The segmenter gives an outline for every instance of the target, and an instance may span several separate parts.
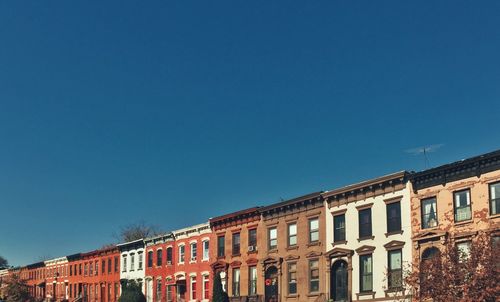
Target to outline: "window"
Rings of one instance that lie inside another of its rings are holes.
[[[372,283],[373,285],[372,274],[372,255],[370,254],[368,255],[361,255],[360,258],[360,291],[363,292],[371,292],[373,288]]]
[[[223,236],[218,236],[217,241],[217,256],[220,257],[224,257],[225,255],[225,237]]]
[[[288,263],[287,269],[288,271],[288,293],[289,295],[293,295],[297,294],[297,266],[295,262],[291,262],[293,263]]]
[[[439,250],[435,247],[431,247],[426,249],[425,249],[423,253],[422,254],[422,262],[424,262],[428,260],[430,260],[435,257],[439,255],[440,254]]]
[[[196,261],[197,257],[197,243],[191,243],[190,246],[191,257],[191,261]]]
[[[93,263],[89,263],[89,276],[93,276]]]
[[[465,221],[466,220],[470,220],[471,218],[471,213],[470,194],[470,190],[468,189],[466,190],[465,190],[454,192],[454,204],[455,218],[455,222]]]
[[[436,206],[437,208],[436,202],[436,198],[432,197],[434,198],[431,198],[425,199],[421,201],[422,221],[422,227],[423,229],[435,227],[438,225],[437,215]]]
[[[388,251],[388,288],[391,289],[400,288],[402,285],[402,249]]]
[[[345,214],[341,214],[343,215],[338,215],[334,216],[334,242],[341,242],[345,241],[346,237],[345,228]]]
[[[161,279],[157,279],[156,294],[156,301],[161,302],[162,296],[162,284]],[[160,249],[159,251],[161,251]]]
[[[126,272],[127,262],[127,256],[125,255],[123,255],[123,272]],[[105,274],[106,263],[105,260],[102,260],[101,264],[102,268],[100,269],[102,269],[101,273],[104,274]]]
[[[296,246],[297,244],[297,224],[295,223],[293,223],[288,225],[288,246]]]
[[[239,297],[240,295],[240,269],[238,268],[234,268],[233,270],[232,287],[232,291],[233,297]]]
[[[317,260],[309,260],[309,292],[318,292],[319,290],[319,261]]]
[[[208,260],[209,258],[209,240],[206,240],[202,242],[203,252],[203,260]]]
[[[119,301],[118,300],[120,296],[119,291],[119,285],[120,284],[116,283],[114,285],[115,301]]]
[[[130,256],[130,271],[134,271],[135,269],[135,253],[131,253]]]
[[[71,264],[70,269],[70,276],[74,275],[73,274],[73,267]]]
[[[319,240],[319,222],[318,218],[314,218],[309,220],[309,242],[313,243],[314,242],[318,242]]]
[[[172,264],[173,258],[172,251],[173,251],[172,247],[168,247],[166,251],[167,265],[168,265]]]
[[[179,246],[179,256],[178,263],[184,263],[185,259],[185,247],[186,246],[183,245]]]
[[[209,298],[210,287],[209,280],[209,275],[203,275],[203,300],[208,300]]]
[[[95,261],[95,265],[94,263],[95,269],[95,275],[97,276],[99,273],[99,265],[98,267],[99,261]]]
[[[167,302],[172,302],[173,300],[173,285],[167,285],[166,290],[166,298]]]
[[[163,255],[163,251],[160,249],[158,250],[157,251],[157,266],[162,266]]]
[[[371,208],[360,210],[359,211],[358,215],[359,217],[359,238],[364,238],[372,236],[371,215]]]
[[[119,263],[118,259],[119,259],[116,255],[114,258],[114,272],[119,272]],[[96,271],[97,269],[97,262],[96,264]],[[139,256],[141,255],[140,253]]]
[[[139,251],[138,254],[138,270],[142,270],[143,268],[143,251]]]
[[[497,183],[491,184],[490,185],[490,215],[494,215],[499,214],[500,210],[500,182]]]
[[[191,300],[196,300],[196,278],[195,276],[191,276],[190,281],[191,279]]]
[[[108,300],[106,301],[111,301],[111,283],[108,283],[107,286],[107,294]]]
[[[109,275],[112,271],[112,262],[111,258],[108,258],[108,273]]]
[[[461,262],[462,261],[466,259],[468,259],[469,255],[470,255],[471,241],[464,241],[456,244],[456,247],[458,251]]]
[[[254,251],[256,250],[257,242],[257,229],[249,229],[248,232],[248,240],[249,251]]]
[[[252,296],[253,296],[257,295],[257,270],[256,266],[250,266],[249,269],[249,295]]]
[[[85,263],[84,268],[84,276],[87,276],[88,274],[88,263]]]
[[[240,255],[240,233],[233,233],[232,236],[232,255]]]
[[[275,227],[273,227],[268,229],[268,246],[269,250],[277,249],[277,228]]]
[[[387,220],[387,232],[390,233],[397,232],[401,231],[401,213],[400,202],[396,202],[388,204],[387,204],[386,208]]]
[[[147,254],[147,264],[149,268],[153,267],[153,251],[148,251]]]

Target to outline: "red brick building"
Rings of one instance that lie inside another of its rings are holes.
[[[150,238],[144,240],[146,247],[146,265],[145,276],[146,284],[151,286],[146,286],[146,296],[148,301],[173,301],[175,289],[175,272],[174,255],[175,241],[173,233],[166,234]]]
[[[175,238],[175,242],[173,252],[174,269],[175,271],[173,281],[175,281],[175,286],[171,286],[173,301],[177,302],[184,301],[209,301],[211,298],[212,280],[212,276],[210,264],[210,246],[212,245],[211,238],[212,234],[208,222],[178,230],[173,232]]]

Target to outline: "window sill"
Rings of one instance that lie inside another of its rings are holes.
[[[472,223],[474,221],[471,219],[468,220],[456,222],[453,224],[456,226],[462,226],[467,225]]]
[[[368,291],[364,292],[356,293],[356,295],[358,298],[358,300],[360,296],[372,296],[372,299],[374,299],[376,292],[372,291]]]
[[[234,253],[230,256],[233,257],[240,257],[241,255],[241,253]]]
[[[405,232],[402,230],[397,231],[389,232],[385,233],[386,238],[392,235],[401,235]]]
[[[293,250],[297,250],[298,248],[298,246],[296,245],[292,245],[294,246],[290,246],[285,249],[288,251]]]
[[[269,248],[268,253],[277,253],[278,251],[278,249],[276,248],[272,249],[270,249]]]
[[[255,250],[254,251],[250,251],[246,253],[249,255],[254,254],[257,254],[257,251]]]
[[[314,241],[316,242],[311,242],[307,244],[307,247],[316,246],[318,246],[322,244],[318,241]]]
[[[488,217],[489,219],[493,219],[500,218],[500,213],[496,213],[498,214],[489,215]]]
[[[301,296],[298,294],[291,294],[284,297],[287,299],[297,299]]]
[[[225,259],[225,255],[221,255],[223,256],[217,256],[218,261],[219,260],[221,260]]]
[[[310,297],[317,297],[321,294],[318,292],[311,292],[313,293],[309,293],[305,296]]]
[[[393,287],[395,288],[390,288],[384,291],[386,294],[400,292],[404,289],[401,287]]]
[[[334,241],[332,244],[332,246],[343,245],[348,243],[348,241],[344,240],[342,241]]]
[[[376,237],[372,235],[372,236],[361,237],[357,239],[358,241],[359,242],[365,240],[372,240]]]

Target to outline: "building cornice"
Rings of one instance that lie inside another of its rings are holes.
[[[403,189],[406,185],[409,173],[405,170],[376,178],[329,191],[322,194],[323,197],[327,202],[330,207],[335,204],[341,204],[360,200],[385,194],[390,192],[394,192]]]
[[[478,177],[485,173],[494,171],[500,169],[500,150],[492,152],[444,165],[419,172],[411,174],[409,178],[415,192],[422,189],[438,185],[444,185],[447,183],[476,176]]]
[[[264,207],[259,210],[262,215],[264,219],[271,217],[279,216],[286,213],[297,213],[307,209],[308,210],[323,207],[323,203],[322,192],[316,192],[285,201],[277,203]]]
[[[260,220],[260,216],[259,207],[255,207],[224,215],[218,217],[212,218],[209,221],[211,228],[215,230],[219,230],[224,229],[228,227],[235,226],[247,223],[251,223]]]

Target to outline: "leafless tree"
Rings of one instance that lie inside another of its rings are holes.
[[[113,235],[118,241],[123,242],[127,242],[149,237],[161,234],[162,232],[158,226],[146,224],[144,221],[140,221],[140,222],[129,224],[120,228],[119,233]]]

